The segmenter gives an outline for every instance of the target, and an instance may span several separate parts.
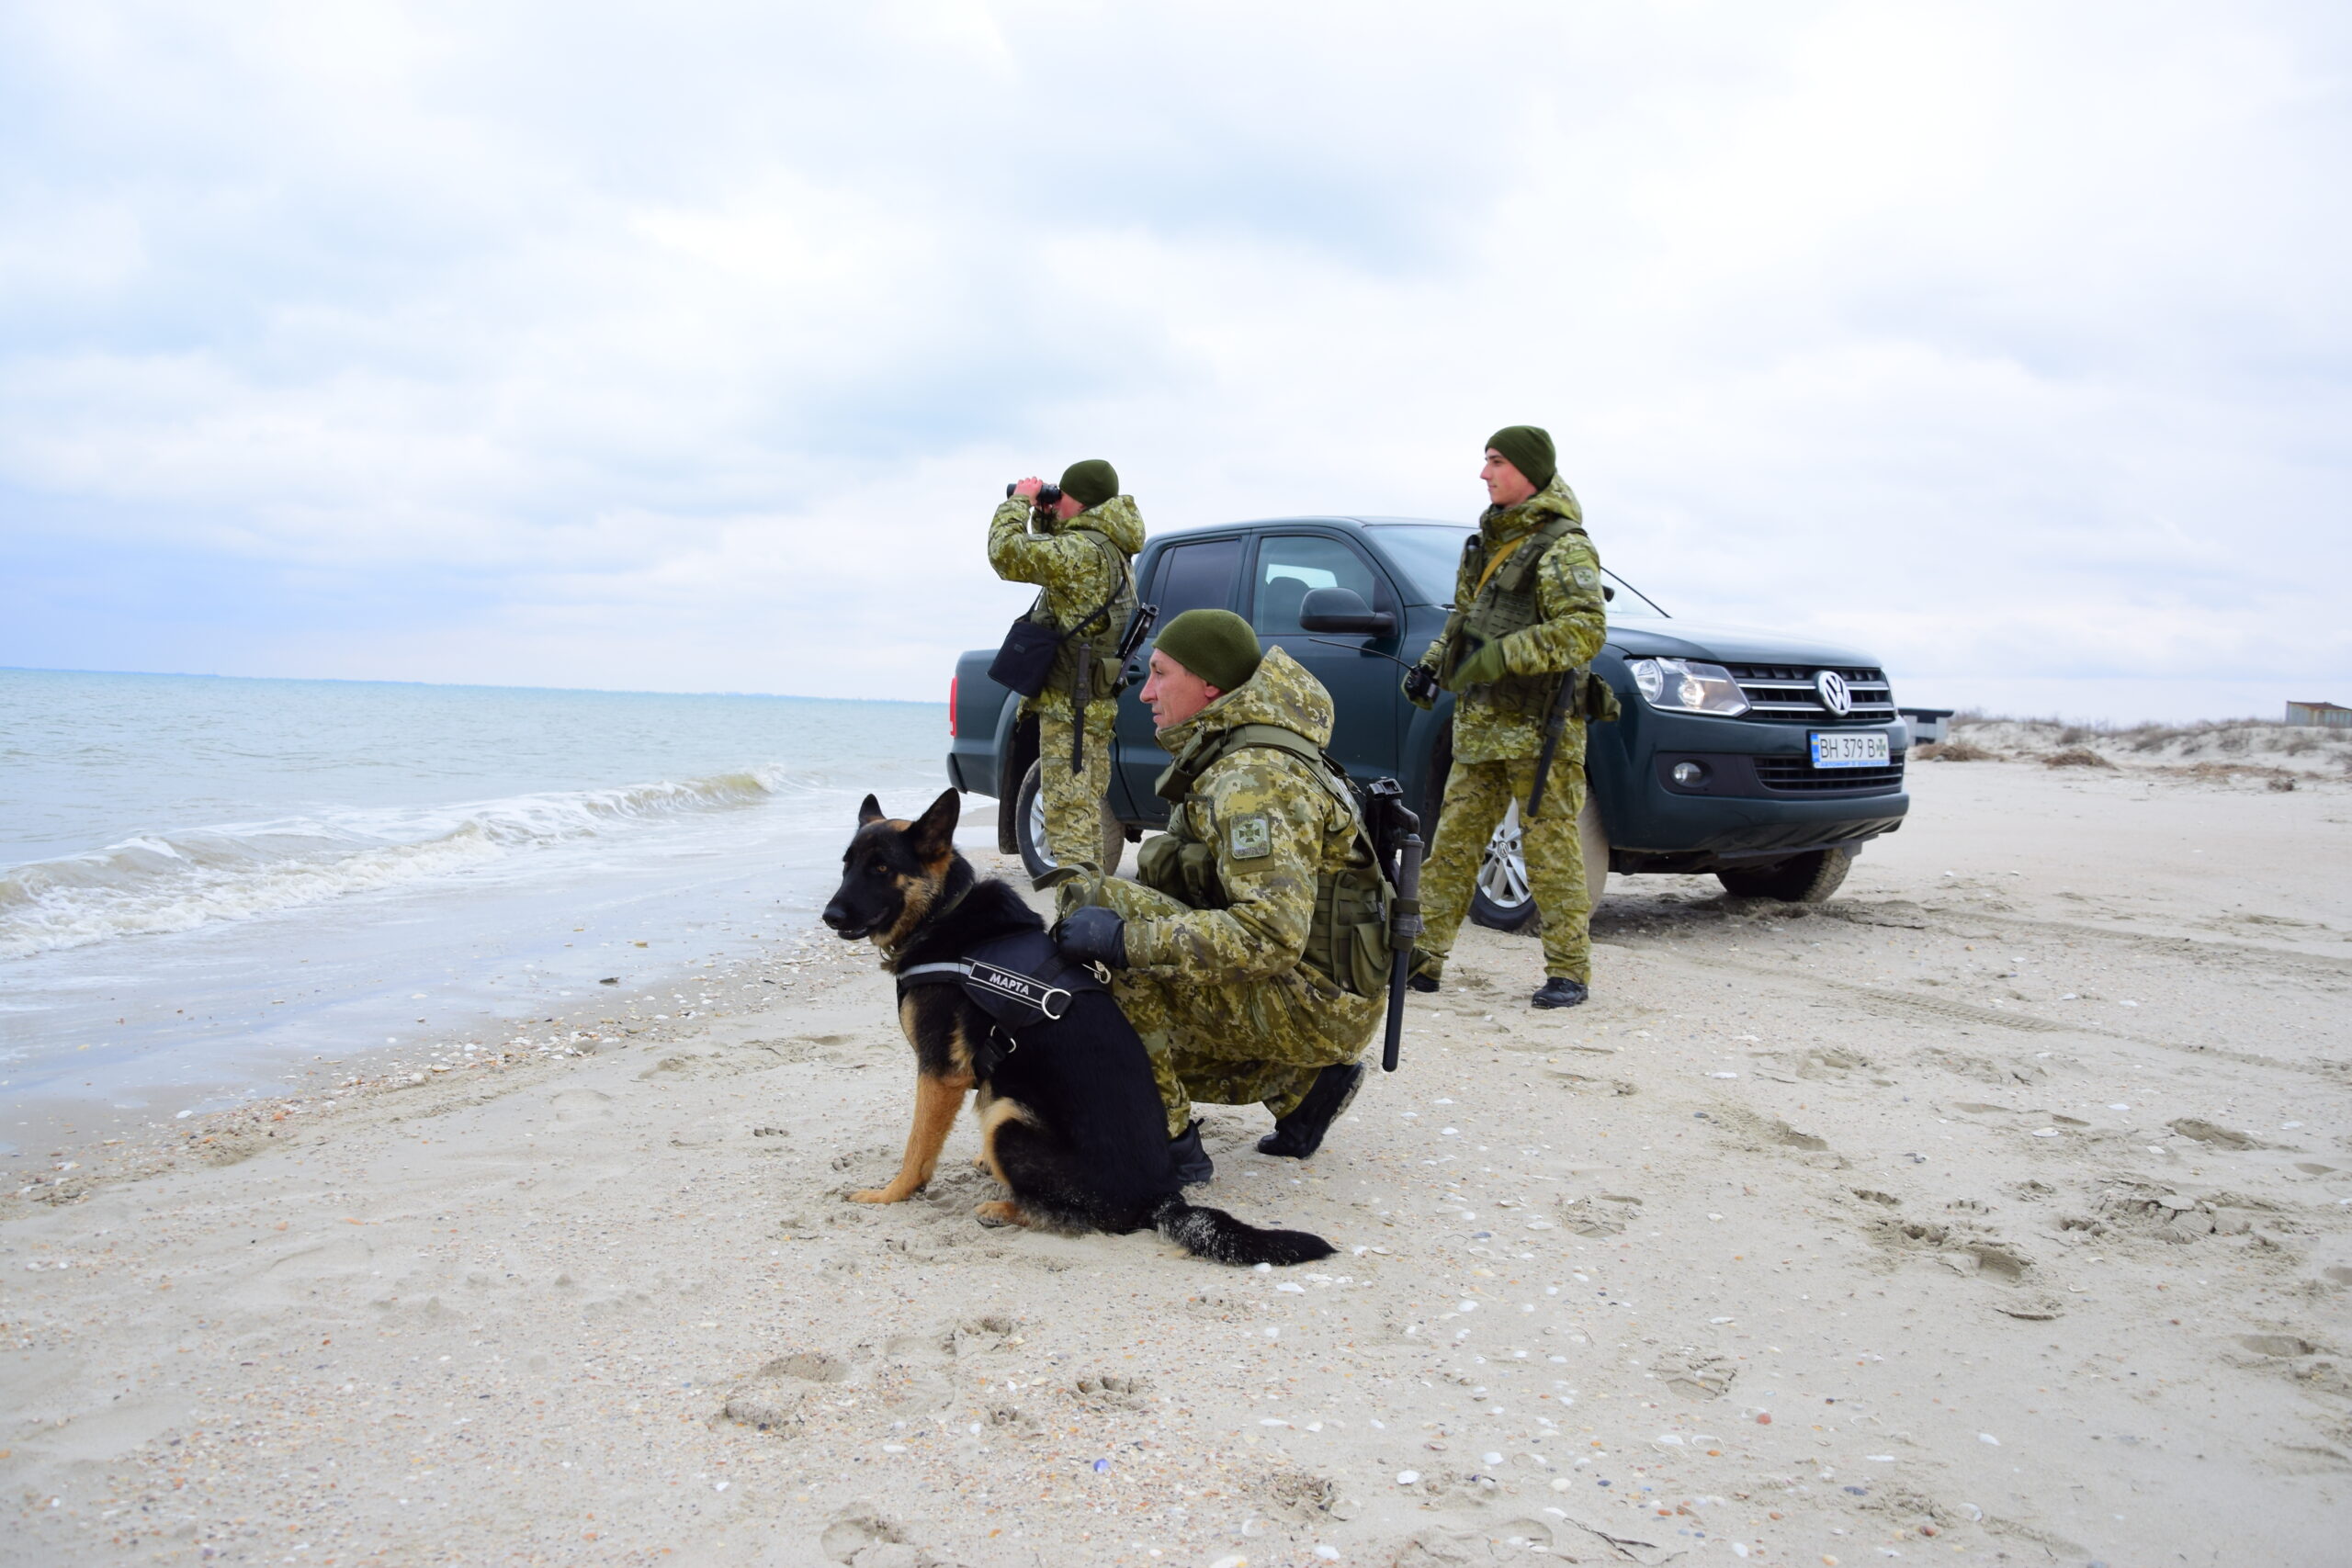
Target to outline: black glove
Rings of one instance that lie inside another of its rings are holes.
[[[1127,967],[1124,919],[1114,911],[1099,906],[1084,906],[1071,912],[1056,926],[1052,936],[1064,955],[1079,963],[1099,963],[1118,970]]]

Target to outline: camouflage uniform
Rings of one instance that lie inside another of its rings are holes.
[[[1476,686],[1457,695],[1453,722],[1453,761],[1419,892],[1427,929],[1419,945],[1442,965],[1467,911],[1487,843],[1515,799],[1524,814],[1544,739],[1544,718],[1494,709]],[[1424,666],[1441,668],[1459,621],[1479,597],[1481,577],[1499,548],[1558,516],[1578,525],[1548,549],[1535,568],[1540,623],[1502,638],[1506,665],[1513,675],[1539,675],[1588,666],[1602,644],[1607,627],[1598,558],[1581,527],[1581,510],[1566,482],[1555,477],[1542,491],[1512,507],[1490,507],[1481,515],[1478,545],[1466,551],[1456,581],[1456,618],[1421,658]],[[1589,898],[1577,820],[1585,799],[1583,719],[1572,710],[1557,746],[1539,818],[1525,827],[1522,844],[1533,901],[1543,914],[1545,974],[1589,983]]]
[[[1109,907],[1125,918],[1127,969],[1112,972],[1112,992],[1150,1051],[1172,1138],[1186,1129],[1193,1103],[1264,1103],[1278,1118],[1295,1109],[1322,1067],[1356,1060],[1384,1016],[1385,997],[1356,995],[1304,962],[1319,877],[1358,863],[1357,818],[1302,758],[1254,745],[1214,761],[1174,808],[1167,834],[1148,840],[1137,860],[1147,881],[1079,879],[1062,889],[1063,911],[1089,901]],[[1225,731],[1242,725],[1273,725],[1328,745],[1334,711],[1329,694],[1280,648],[1268,650],[1252,678],[1158,738],[1182,766],[1189,749],[1212,747]]]
[[[1062,630],[1121,591],[1127,581],[1107,548],[1084,535],[1091,530],[1131,558],[1143,547],[1145,525],[1131,497],[1121,495],[1066,520],[1048,520],[1046,534],[1030,533],[1031,506],[1026,498],[1012,497],[997,509],[990,525],[987,558],[1001,579],[1039,585],[1038,618]],[[1084,714],[1083,769],[1072,771],[1072,669],[1080,638],[1064,645],[1043,692],[1022,702],[1021,715],[1037,718],[1046,846],[1057,863],[1091,863],[1102,856],[1101,805],[1110,784],[1112,741],[1116,708],[1108,680],[1097,675]],[[1103,617],[1109,624],[1092,634],[1094,657],[1107,660],[1125,625],[1123,600]]]

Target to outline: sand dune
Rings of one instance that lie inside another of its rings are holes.
[[[1291,1273],[1221,1270],[1144,1236],[1070,1238],[980,1229],[968,1124],[930,1193],[887,1210],[841,1201],[896,1164],[911,1069],[865,952],[820,947],[776,1005],[570,1058],[457,1070],[277,1121],[269,1111],[197,1130],[175,1158],[85,1162],[0,1213],[8,1562],[1143,1564],[1598,1562],[2339,1562],[2352,1456],[2352,786],[1994,761],[1917,768],[1915,817],[1817,910],[1725,899],[1704,879],[1620,879],[1599,915],[1595,1002],[1563,1017],[1524,1008],[1541,969],[1533,941],[1472,931],[1443,995],[1413,1000],[1404,1070],[1374,1084],[1306,1167],[1257,1156],[1261,1110],[1211,1111],[1212,1202],[1332,1238],[1340,1257]]]

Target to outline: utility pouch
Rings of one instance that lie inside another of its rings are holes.
[[[1172,834],[1158,834],[1145,840],[1137,852],[1137,881],[1194,909],[1218,909],[1228,904],[1217,874],[1216,851],[1206,844],[1187,841]]]
[[[1363,997],[1378,995],[1386,988],[1390,967],[1388,886],[1377,864],[1351,868],[1319,876],[1304,961],[1340,988]]]
[[[1123,662],[1114,655],[1102,655],[1094,660],[1092,696],[1094,700],[1106,700],[1117,697],[1123,689]]]
[[[1620,717],[1623,710],[1621,703],[1610,683],[1596,674],[1585,671],[1578,675],[1583,686],[1577,695],[1577,710],[1588,724],[1611,722]]]

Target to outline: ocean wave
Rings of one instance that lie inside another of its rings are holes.
[[[807,779],[779,767],[604,789],[528,795],[441,807],[368,810],[142,835],[96,851],[22,864],[0,873],[0,960],[134,935],[184,931],[218,922],[246,919],[355,894],[467,871],[522,852],[706,812],[758,805],[784,793],[816,792]]]

